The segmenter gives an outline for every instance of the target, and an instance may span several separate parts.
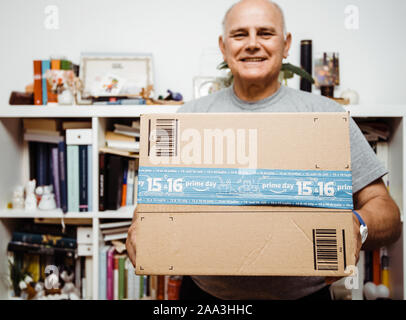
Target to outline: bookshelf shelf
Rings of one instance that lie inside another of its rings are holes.
[[[63,214],[61,210],[26,212],[22,210],[11,210],[5,209],[6,205],[11,199],[13,187],[18,184],[23,185],[28,179],[28,162],[27,149],[22,140],[22,118],[91,118],[93,136],[92,140],[93,152],[92,162],[93,166],[93,208],[98,208],[98,178],[99,172],[97,155],[99,148],[104,145],[104,132],[113,118],[135,118],[147,113],[175,113],[180,106],[144,105],[137,105],[125,106],[119,105],[97,106],[18,106],[2,105],[0,109],[0,144],[2,148],[2,156],[0,162],[0,274],[6,273],[8,269],[6,255],[6,248],[16,223],[25,218],[72,218],[85,221],[90,219],[92,224],[93,268],[92,277],[93,299],[98,299],[98,286],[99,272],[98,268],[100,240],[102,237],[100,227],[103,219],[132,219],[135,206],[123,207],[116,211],[70,212]],[[406,153],[406,105],[356,105],[344,107],[353,118],[365,118],[370,117],[383,118],[391,124],[393,129],[392,135],[388,145],[389,158],[388,165],[390,172],[390,192],[403,213],[406,199],[406,169],[405,165]],[[402,237],[396,244],[389,248],[389,256],[393,257],[391,275],[393,285],[392,289],[393,295],[396,299],[403,299],[406,295],[406,238]],[[0,281],[0,299],[8,299],[8,288]]]
[[[108,118],[119,117],[138,117],[142,114],[153,113],[174,113],[180,107],[177,105],[130,105],[124,106],[120,105],[106,106],[97,105],[97,106],[76,105],[72,106],[7,106],[0,109],[0,118],[67,118],[71,117],[78,118],[104,117]]]
[[[31,212],[27,212],[23,210],[14,210],[11,209],[7,210],[0,211],[0,218],[65,218],[86,219],[93,218],[95,213],[84,212],[80,212],[64,213],[59,209],[47,211],[43,210],[38,210]]]

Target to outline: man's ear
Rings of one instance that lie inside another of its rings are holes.
[[[225,45],[223,39],[223,37],[221,36],[219,36],[218,42],[220,50],[221,50],[223,56],[223,60],[226,61],[225,58],[225,47],[224,47]]]
[[[283,57],[286,59],[287,58],[289,54],[289,50],[291,46],[292,38],[292,37],[291,33],[287,33],[285,41]]]

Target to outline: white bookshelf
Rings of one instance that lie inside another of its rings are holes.
[[[6,255],[7,244],[16,223],[24,219],[39,218],[52,218],[58,223],[63,218],[91,220],[93,229],[93,299],[98,299],[98,251],[101,237],[99,226],[101,219],[131,219],[136,206],[124,207],[116,211],[70,212],[64,214],[61,210],[25,212],[24,210],[14,210],[6,209],[7,202],[11,200],[13,187],[17,185],[24,185],[28,179],[28,153],[27,148],[22,138],[22,118],[86,118],[91,120],[93,133],[93,164],[93,208],[98,208],[98,148],[104,145],[104,133],[111,118],[135,118],[147,113],[175,113],[180,106],[136,105],[128,106],[112,105],[110,106],[1,106],[0,111],[0,144],[1,148],[0,167],[0,276],[5,275],[8,271]],[[370,117],[387,118],[394,129],[389,145],[390,192],[403,213],[404,211],[403,204],[406,199],[406,188],[403,188],[406,177],[406,171],[404,167],[404,159],[406,159],[406,120],[406,105],[376,105],[372,106],[359,105],[346,107],[353,117]],[[405,246],[402,234],[401,239],[389,248],[393,297],[400,300],[406,297],[404,273],[406,275],[406,264],[404,250]],[[9,292],[4,281],[0,281],[0,299],[9,299]]]

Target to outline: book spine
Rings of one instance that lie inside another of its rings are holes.
[[[12,241],[17,242],[24,242],[34,244],[50,245],[51,246],[61,248],[71,248],[73,249],[77,247],[77,242],[75,238],[68,238],[59,236],[55,236],[46,234],[37,234],[22,232],[12,232]]]
[[[122,194],[121,201],[121,206],[126,206],[127,187],[127,183],[128,167],[128,160],[123,160],[124,165],[123,172],[123,180],[122,191],[121,196]]]
[[[52,185],[52,190],[55,191],[55,184],[53,172],[54,171],[53,162],[53,158],[52,151],[53,147],[51,144],[47,144],[48,165],[48,171],[46,185]]]
[[[88,157],[87,145],[79,145],[79,210],[80,212],[84,212],[88,211],[88,192],[87,188],[88,178],[88,162],[87,155]]]
[[[170,276],[168,280],[168,288],[167,290],[168,300],[179,300],[180,286],[181,288],[182,278],[179,276]]]
[[[107,259],[107,300],[113,300],[114,298],[114,248],[112,247],[108,250]]]
[[[33,62],[34,86],[34,104],[37,105],[41,105],[43,104],[42,97],[42,73],[41,60],[34,60]]]
[[[59,143],[58,144],[58,156],[59,164],[58,168],[59,170],[60,190],[60,194],[61,208],[63,212],[67,212],[68,211],[67,200],[67,167],[66,162],[67,164],[66,153],[66,146],[65,142],[61,142]]]
[[[85,265],[86,285],[86,294],[85,299],[91,300],[93,296],[92,292],[93,290],[93,283],[92,279],[93,273],[93,263],[92,256],[86,256],[85,259]]]
[[[88,177],[87,185],[88,195],[88,211],[91,212],[93,211],[93,202],[92,204],[93,196],[92,197],[93,189],[92,187],[93,183],[93,179],[92,160],[92,145],[88,145],[87,148],[87,152],[88,156],[87,157],[88,165],[87,169]]]
[[[79,146],[75,145],[67,145],[67,178],[68,208],[68,212],[79,212]]]
[[[105,167],[108,160],[107,154],[101,153],[99,155],[99,211],[105,211],[106,209],[106,180],[107,178],[106,171]]]
[[[37,146],[37,154],[36,152],[37,158],[36,164],[37,166],[37,186],[42,186],[47,185],[48,177],[48,162],[49,158],[47,153],[48,149],[47,144],[45,143],[38,143]]]
[[[114,300],[118,300],[119,298],[119,259],[117,255],[115,255],[113,260],[114,262],[113,277],[114,289],[113,294]]]
[[[134,268],[129,258],[127,256],[125,265],[127,270],[127,298],[130,300],[134,300],[138,298],[136,295],[136,287],[135,285],[136,277]]]
[[[102,300],[106,300],[107,296],[107,251],[108,247],[104,245],[99,251],[99,299]]]
[[[134,204],[133,200],[134,188],[135,165],[135,160],[129,160],[128,163],[127,185],[126,204],[128,206],[132,205]]]
[[[123,174],[122,159],[120,156],[110,155],[106,168],[107,168],[107,192],[106,197],[107,195],[107,210],[116,210],[120,207],[121,201],[121,196],[123,180]]]
[[[52,163],[53,173],[54,187],[54,191],[56,203],[58,208],[61,208],[61,204],[60,187],[59,166],[58,151],[58,147],[53,147],[51,153],[52,151]]]
[[[158,275],[157,292],[157,300],[164,300],[165,292],[165,276],[161,275]]]
[[[118,300],[123,300],[125,297],[125,256],[120,256],[118,259]]]
[[[139,296],[141,300],[144,296],[144,278],[147,276],[143,275],[140,275],[139,278]]]
[[[42,101],[43,105],[47,105],[48,101],[48,93],[47,86],[48,88],[47,81],[47,74],[46,76],[47,70],[51,69],[50,68],[50,61],[48,60],[42,60],[41,64],[42,68]]]
[[[36,172],[37,164],[36,166],[37,154],[37,142],[28,142],[29,154],[29,179],[31,180],[36,179],[38,183],[38,180],[36,176]]]
[[[381,262],[380,251],[379,249],[375,249],[372,253],[372,265],[373,281],[375,285],[377,285],[381,284]]]

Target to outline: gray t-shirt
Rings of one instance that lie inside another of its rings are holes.
[[[236,96],[232,87],[220,91],[215,93],[187,103],[178,110],[178,112],[191,113],[198,113],[215,112],[219,113],[232,112],[343,112],[344,108],[332,100],[321,96],[293,89],[282,85],[279,90],[271,96],[256,102],[245,102]],[[248,299],[252,300],[269,299],[297,299],[318,291],[326,285],[323,277],[284,277],[262,276],[193,276],[192,278],[199,287],[210,294],[222,299]],[[384,175],[388,172],[378,159],[355,122],[351,118],[350,125],[350,136],[353,189],[353,194]]]

